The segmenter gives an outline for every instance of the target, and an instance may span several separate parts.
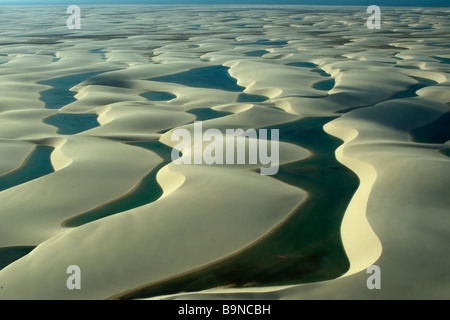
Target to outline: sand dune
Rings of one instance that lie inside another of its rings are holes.
[[[382,30],[369,30],[363,25],[367,17],[365,8],[288,6],[279,8],[233,7],[87,7],[82,30],[70,31],[54,17],[65,17],[63,7],[36,7],[32,13],[25,7],[9,7],[8,13],[0,13],[8,27],[1,36],[0,61],[0,152],[4,155],[0,161],[0,299],[114,299],[119,298],[192,299],[446,299],[450,291],[448,241],[450,196],[448,189],[450,160],[444,151],[450,147],[448,131],[449,92],[448,10],[393,8],[384,10]],[[172,162],[173,132],[181,128],[193,133],[195,120],[202,122],[203,130],[280,128],[279,173],[271,177],[258,174],[262,163],[239,165],[178,165]],[[345,203],[325,212],[311,210],[312,205],[333,200],[317,179],[323,173],[338,172],[340,179],[332,182],[336,192],[347,188],[352,174],[360,180]],[[246,260],[273,241],[273,246],[298,247],[296,252],[288,254],[267,252],[268,257]],[[69,265],[77,265],[82,269],[81,290],[69,290],[66,285]],[[381,268],[381,290],[368,290],[366,268],[375,264]],[[263,275],[266,270],[288,276],[276,281]],[[342,255],[324,253],[323,244],[341,249]],[[280,238],[279,233],[285,226],[300,231]],[[326,236],[332,219],[337,237]],[[44,21],[41,27],[33,28],[36,17]],[[245,272],[244,280],[235,276]]]

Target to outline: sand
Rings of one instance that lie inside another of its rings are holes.
[[[284,284],[206,287],[187,293],[182,291],[138,298],[161,299],[447,299],[450,291],[448,242],[450,159],[439,151],[449,146],[450,140],[416,142],[411,132],[434,121],[449,111],[450,55],[447,44],[449,9],[386,8],[381,30],[368,30],[365,26],[365,8],[287,6],[282,8],[230,7],[170,7],[136,6],[81,7],[87,14],[79,31],[65,29],[65,7],[7,7],[1,15],[8,28],[0,37],[0,82],[2,89],[0,101],[0,153],[0,180],[25,168],[39,146],[52,149],[48,162],[51,172],[0,191],[0,249],[27,246],[35,249],[0,270],[0,299],[113,299],[131,295],[150,286],[198,272],[234,257],[266,239],[298,213],[311,195],[306,190],[273,177],[259,174],[260,165],[175,165],[166,152],[178,144],[170,138],[176,128],[191,131],[199,109],[203,112],[203,129],[272,128],[303,119],[329,117],[322,132],[342,140],[342,144],[330,154],[359,177],[359,186],[342,212],[340,239],[349,267],[338,276],[308,283],[292,281]],[[76,226],[67,226],[68,221],[120,201],[135,193],[152,173],[161,190],[156,200],[149,193],[147,203]],[[98,116],[96,126],[73,134],[62,134],[45,120],[58,114]],[[212,70],[221,66],[229,91],[210,81],[196,86],[182,81],[179,74]],[[280,141],[280,166],[296,163],[314,156],[309,149],[292,141]],[[82,270],[81,290],[68,290],[66,267],[77,264]],[[381,268],[381,290],[369,290],[366,285],[368,267],[375,264]],[[153,101],[144,97],[149,91],[159,93]],[[45,21],[45,25],[33,29],[34,20]]]

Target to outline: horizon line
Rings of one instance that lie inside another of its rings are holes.
[[[367,5],[359,4],[302,4],[280,3],[124,3],[114,3],[110,4],[101,2],[99,3],[81,3],[78,5],[105,6],[116,6],[120,5],[137,6],[211,6],[274,6],[280,6],[317,7],[367,7]],[[0,7],[3,6],[66,6],[70,4],[58,3],[0,3]],[[421,5],[417,6],[409,5],[387,4],[377,6],[382,7],[411,8],[450,8],[450,4],[446,6],[438,5]]]

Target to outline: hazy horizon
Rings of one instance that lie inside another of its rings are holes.
[[[244,1],[232,0],[195,0],[191,1],[185,0],[169,0],[165,1],[157,0],[118,0],[114,1],[106,0],[96,0],[96,1],[80,0],[76,1],[72,0],[57,1],[59,0],[17,0],[13,1],[9,0],[0,0],[0,5],[68,5],[75,4],[79,5],[84,4],[160,4],[180,4],[184,5],[195,4],[207,5],[220,4],[244,4],[265,5],[269,4],[278,5],[315,5],[358,6],[367,6],[375,4],[381,6],[402,6],[413,7],[417,6],[422,7],[446,7],[450,6],[450,2],[443,0],[410,0],[401,0],[397,1],[387,0],[370,1],[358,0],[343,0],[339,1],[323,0],[285,0],[281,1],[265,0],[248,0]]]

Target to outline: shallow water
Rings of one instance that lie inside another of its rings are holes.
[[[440,152],[444,155],[448,157],[450,157],[450,148],[448,148],[440,150]]]
[[[418,83],[410,86],[406,89],[402,91],[400,91],[391,96],[388,100],[399,99],[415,97],[417,96],[417,91],[428,86],[434,85],[438,82],[428,79],[425,78],[411,77],[418,81]]]
[[[75,92],[70,91],[71,88],[92,77],[102,72],[91,72],[87,73],[84,73],[55,78],[39,82],[41,84],[47,85],[53,87],[40,93],[40,99],[46,104],[46,108],[51,109],[59,109],[75,101]]]
[[[397,99],[403,99],[417,97],[417,91],[428,86],[436,84],[436,81],[424,78],[412,77],[419,82],[408,87],[404,90],[399,91],[395,93],[390,97],[383,101],[387,101]],[[372,104],[368,105],[353,107],[340,110],[338,113],[347,113],[357,109],[375,106]],[[344,93],[337,93],[342,96],[347,94]],[[380,101],[375,104],[381,103]]]
[[[305,68],[317,68],[317,65],[313,63],[309,62],[294,62],[286,64],[288,66],[300,67]]]
[[[46,146],[37,146],[35,149],[23,165],[18,169],[6,175],[0,177],[0,191],[2,191],[13,187],[30,181],[41,177],[54,172],[53,166],[52,166],[50,158],[54,148]]]
[[[106,56],[104,50],[100,48],[95,49],[89,50],[89,52],[100,55],[103,61],[104,60],[106,59]]]
[[[287,41],[283,40],[276,41],[263,39],[255,42],[247,43],[247,45],[256,45],[273,46],[282,47],[287,45],[288,43]]]
[[[168,92],[147,92],[140,95],[150,101],[169,101],[177,97],[173,94]]]
[[[33,246],[15,246],[13,247],[6,247],[0,248],[0,270],[31,252],[35,247]]]
[[[329,78],[332,76],[325,71],[319,68],[316,64],[309,62],[292,62],[285,65],[290,66],[304,68],[309,68],[311,72],[317,73],[321,76],[325,78]],[[335,84],[335,79],[327,79],[325,80],[319,81],[311,86],[315,89],[318,90],[328,91],[334,88]]]
[[[238,85],[236,79],[230,76],[226,67],[220,65],[216,66],[212,66],[195,68],[185,72],[148,79],[152,81],[169,82],[183,85],[193,87],[215,89],[236,92],[241,92],[245,89]]]
[[[92,129],[100,125],[97,120],[98,116],[97,114],[67,114],[59,113],[49,117],[44,120],[45,123],[52,125],[58,128],[58,134],[69,135],[76,134],[84,131]]]
[[[310,196],[293,214],[285,223],[258,243],[231,258],[195,272],[130,293],[121,298],[128,299],[175,293],[183,291],[196,291],[218,286],[244,286],[250,284],[254,286],[281,285],[301,283],[331,279],[339,276],[348,270],[349,263],[342,245],[340,233],[341,222],[347,206],[359,184],[357,176],[335,159],[334,151],[340,145],[341,141],[325,133],[321,127],[334,118],[310,118],[274,127],[280,130],[280,140],[297,144],[306,148],[315,154],[310,158],[290,164],[282,165],[275,178],[308,191]]]
[[[256,50],[254,51],[246,52],[245,55],[251,57],[261,57],[266,54],[270,52],[266,50]]]
[[[325,71],[321,69],[317,69],[319,68],[315,69],[312,69],[311,72],[313,72],[317,73],[323,77],[330,77],[332,76]]]
[[[140,142],[130,143],[128,144],[155,152],[165,160],[153,169],[148,175],[144,177],[137,188],[129,194],[115,200],[102,206],[67,220],[63,224],[64,227],[76,227],[104,218],[115,214],[119,214],[128,210],[148,204],[157,200],[162,194],[164,192],[156,180],[156,176],[159,170],[166,165],[171,162],[171,155],[172,149],[157,141],[155,142]]]
[[[450,58],[438,57],[432,57],[435,59],[439,60],[441,63],[446,64],[450,64]]]
[[[208,108],[200,108],[196,109],[192,109],[187,112],[196,116],[196,121],[205,121],[222,117],[226,116],[231,114],[232,113],[222,111],[218,111]]]
[[[330,80],[325,80],[315,83],[312,87],[315,89],[319,90],[328,91],[334,88],[335,84],[335,79],[328,79]]]
[[[237,102],[242,103],[254,103],[263,102],[268,100],[268,97],[258,95],[254,95],[243,93],[239,95],[238,98]]]

